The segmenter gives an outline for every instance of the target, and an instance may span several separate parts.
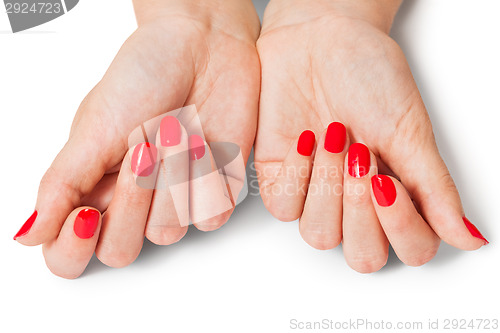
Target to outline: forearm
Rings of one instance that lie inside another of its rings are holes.
[[[164,21],[169,18],[184,17],[195,20],[204,24],[225,30],[229,30],[233,33],[240,33],[254,35],[257,37],[260,26],[260,21],[251,0],[133,0],[134,8],[137,20],[139,26],[155,21]]]
[[[279,21],[282,18],[287,17],[286,20],[290,22],[290,16],[294,17],[293,20],[297,23],[312,18],[328,15],[362,20],[368,22],[383,31],[388,33],[402,0],[271,0],[265,15],[264,24],[266,24],[266,20],[273,22]]]

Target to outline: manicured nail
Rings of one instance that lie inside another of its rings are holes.
[[[196,135],[191,135],[188,140],[190,156],[191,160],[198,160],[202,158],[205,154],[205,143],[203,139],[200,136]]]
[[[171,116],[167,116],[162,119],[160,126],[160,133],[161,145],[165,147],[169,147],[179,145],[181,138],[181,127],[179,122],[176,117]]]
[[[150,143],[141,143],[135,147],[133,154],[132,153],[131,168],[135,175],[143,177],[146,177],[152,174],[155,168],[157,157],[157,150],[156,146]]]
[[[315,143],[315,135],[312,131],[308,130],[302,132],[299,138],[297,146],[297,152],[302,155],[305,156],[311,156],[312,153],[314,149]]]
[[[395,202],[396,198],[396,189],[394,184],[391,178],[385,175],[376,175],[371,178],[372,188],[377,202],[379,206],[385,207],[389,207]]]
[[[484,245],[490,244],[477,228],[474,224],[473,224],[465,217],[463,217],[463,220],[467,228],[471,234],[471,235],[484,241]]]
[[[341,123],[337,122],[332,122],[328,127],[325,138],[324,147],[328,152],[333,153],[339,153],[343,151],[345,146],[346,138],[346,130],[345,126]]]
[[[23,225],[13,238],[14,240],[27,234],[30,230],[32,226],[36,219],[37,215],[38,214],[36,210],[34,212],[29,218]]]
[[[368,149],[364,144],[358,143],[354,143],[349,147],[348,156],[348,171],[351,176],[356,178],[360,178],[368,174],[370,167],[370,153]]]
[[[100,216],[99,212],[93,209],[82,209],[78,214],[75,220],[74,225],[74,231],[77,237],[84,239],[88,239],[94,236],[96,230],[98,226]]]

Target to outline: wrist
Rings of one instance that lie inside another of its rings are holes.
[[[272,0],[266,10],[264,21],[266,27],[270,20],[273,25],[280,25],[279,20],[288,20],[285,24],[298,23],[328,15],[335,17],[352,19],[364,21],[385,32],[389,33],[391,27],[402,0],[299,0]]]
[[[185,19],[200,23],[200,25],[209,29],[223,30],[228,33],[243,38],[250,38],[256,40],[260,30],[260,21],[251,0],[205,0],[201,1],[197,0],[133,0],[134,8],[138,25],[140,26],[152,23],[164,23],[174,19]]]

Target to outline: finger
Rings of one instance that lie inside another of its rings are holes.
[[[204,231],[210,231],[218,229],[227,222],[234,208],[234,203],[231,199],[224,177],[220,174],[212,155],[209,145],[198,135],[190,135],[189,140],[190,170],[189,194],[190,200],[190,214],[191,220],[197,229]]]
[[[458,191],[448,170],[440,155],[434,139],[430,122],[422,102],[410,111],[406,117],[402,119],[396,133],[396,139],[391,142],[387,152],[382,157],[396,173],[400,178],[402,183],[416,202],[423,216],[440,238],[451,245],[464,250],[474,250],[488,243],[477,229],[465,217]],[[426,119],[425,126],[416,126],[415,116]]]
[[[345,155],[349,146],[346,129],[344,125],[338,122],[334,122],[329,125],[327,130],[320,138],[318,144],[318,148],[314,157],[314,164],[303,212],[300,218],[299,228],[303,239],[310,245],[315,248],[324,250],[333,248],[340,244],[342,237],[342,220],[343,204],[342,200],[343,192],[344,165]]]
[[[148,143],[141,143],[130,149],[123,162],[118,178],[114,196],[103,218],[102,230],[96,250],[96,255],[100,261],[109,266],[118,268],[131,264],[138,256],[142,247],[143,243],[146,222],[157,175],[158,165],[158,151],[154,144]]]
[[[432,229],[417,212],[406,190],[396,179],[383,175],[376,175],[371,178],[372,188],[372,200],[380,222],[387,236],[399,259],[408,265],[413,266],[419,266],[424,264],[433,258],[437,252],[440,242],[439,238]]]
[[[157,180],[147,222],[145,234],[148,239],[152,242],[159,245],[168,245],[177,242],[186,234],[189,223],[189,167],[188,144],[188,136],[185,129],[175,117],[171,116],[166,116],[161,121],[159,130],[157,135],[156,144],[159,149],[160,162]]]
[[[378,220],[371,198],[371,187],[370,178],[377,173],[376,158],[363,143],[355,143],[350,146],[345,163],[343,205],[343,249],[345,258],[349,266],[355,270],[362,273],[369,273],[374,272],[382,268],[387,263],[389,243],[386,236]]]
[[[43,252],[47,266],[54,274],[67,279],[74,279],[81,275],[85,269],[93,255],[98,240],[101,223],[101,215],[98,211],[90,207],[81,207],[72,211],[67,218],[57,238],[47,243],[43,244]]]
[[[282,221],[293,221],[299,218],[302,214],[305,202],[312,169],[313,159],[313,154],[315,146],[315,135],[311,130],[307,130],[302,133],[298,139],[293,142],[283,162],[278,162],[272,163],[268,162],[260,164],[256,163],[258,170],[258,174],[261,193],[266,208],[270,211],[273,216]]]

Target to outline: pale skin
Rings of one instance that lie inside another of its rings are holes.
[[[155,199],[155,193],[137,188],[131,177],[130,162],[126,159],[128,134],[141,123],[167,111],[192,103],[197,106],[207,141],[224,141],[238,143],[246,161],[255,139],[255,159],[263,200],[268,210],[277,218],[284,221],[300,220],[300,233],[306,242],[317,249],[331,249],[342,242],[346,261],[355,270],[365,273],[377,271],[386,264],[389,242],[404,263],[414,266],[424,264],[435,255],[441,239],[459,249],[474,250],[484,245],[484,241],[471,235],[462,220],[464,214],[458,193],[437,149],[428,116],[403,53],[387,34],[401,1],[272,0],[266,11],[262,29],[252,3],[246,0],[177,1],[171,0],[136,0],[134,4],[139,28],[125,43],[104,77],[81,104],[74,121],[68,142],[42,179],[36,206],[38,215],[30,231],[16,240],[25,245],[42,245],[47,265],[54,274],[67,278],[80,276],[94,253],[104,263],[115,268],[131,264],[140,252],[144,236],[156,244],[168,245],[180,240],[187,231],[186,227],[172,228],[171,202]],[[369,175],[355,179],[344,171],[349,143],[362,142],[371,149],[371,167]],[[377,164],[380,171],[393,175],[398,199],[391,207],[380,207],[373,196],[369,177],[377,173]],[[75,237],[72,226],[79,211],[90,206],[105,213],[94,235],[86,240]],[[333,121],[342,122],[349,130],[344,152],[333,154],[323,149],[326,126]],[[288,182],[311,188],[321,182],[340,186],[340,193],[328,194],[297,191],[285,196],[267,189],[284,185]],[[315,152],[310,156],[298,155],[296,148],[298,135],[307,128],[314,131],[317,139]],[[216,230],[229,219],[231,211],[194,226],[205,231]],[[280,176],[282,167],[303,168],[309,171],[293,179]],[[335,170],[337,175],[331,179],[314,172],[323,166]],[[356,192],[346,191],[350,184],[364,190]],[[152,203],[165,209],[152,211]]]

